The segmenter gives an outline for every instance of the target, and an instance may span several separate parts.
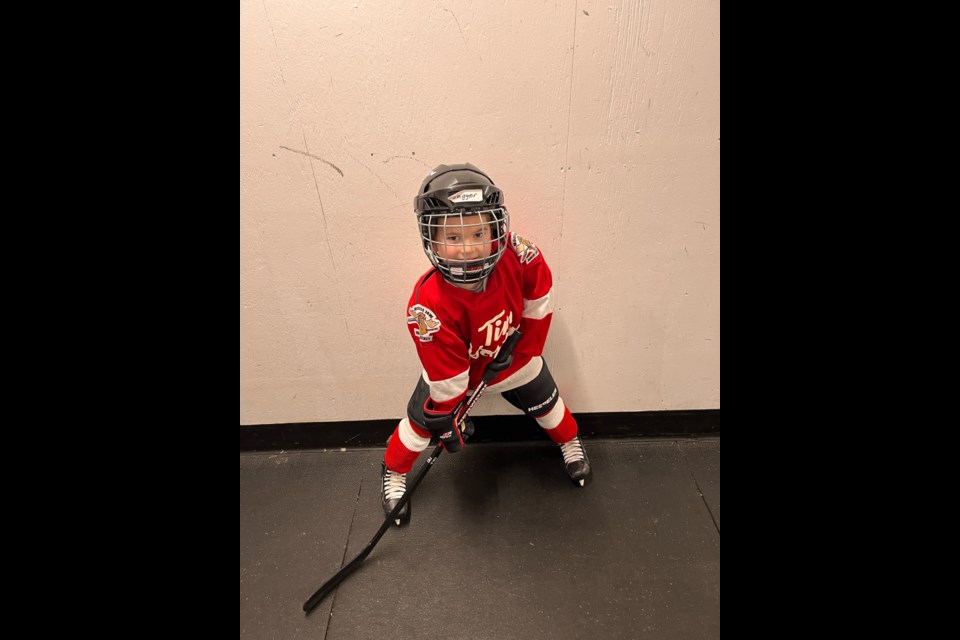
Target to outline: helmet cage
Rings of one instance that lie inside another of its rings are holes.
[[[439,210],[418,212],[417,218],[424,251],[430,261],[443,275],[449,282],[466,284],[480,282],[490,275],[509,243],[509,213],[503,205],[492,207],[465,207],[454,210]],[[489,256],[468,260],[455,260],[448,257],[460,250],[467,254],[468,248],[476,246],[473,238],[467,238],[464,217],[480,216],[484,225],[489,225],[491,238],[482,240],[484,244],[490,242]],[[459,226],[459,242],[450,242],[447,237],[451,229],[456,230]],[[442,257],[441,250],[447,257]]]

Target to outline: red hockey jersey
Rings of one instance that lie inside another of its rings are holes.
[[[505,341],[510,328],[519,328],[523,336],[515,348],[511,367],[491,381],[491,386],[511,375],[536,356],[541,355],[552,318],[552,274],[539,249],[530,241],[515,233],[510,233],[510,244],[486,282],[483,291],[465,290],[446,282],[438,271],[431,269],[418,280],[407,307],[407,322],[425,372],[435,410],[448,413],[463,399],[467,390],[476,388],[488,363],[494,358]]]

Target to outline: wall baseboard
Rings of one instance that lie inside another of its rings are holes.
[[[245,425],[240,425],[240,451],[255,451],[384,446],[400,419],[381,420]],[[701,410],[636,412],[575,413],[581,437],[586,438],[687,437],[720,436],[720,409]],[[470,442],[476,443],[538,441],[549,441],[548,437],[531,418],[521,415],[477,416],[473,418],[477,430]]]

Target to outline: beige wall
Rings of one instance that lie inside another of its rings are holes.
[[[405,322],[407,301],[416,278],[430,266],[419,245],[411,200],[425,174],[438,163],[471,162],[485,170],[505,191],[513,228],[537,243],[553,269],[558,302],[546,355],[568,406],[575,412],[699,409],[720,407],[720,8],[717,0],[499,2],[366,0],[340,2],[240,0],[240,424],[351,420],[401,417],[420,368]],[[477,406],[477,415],[518,413],[499,397],[487,397]]]

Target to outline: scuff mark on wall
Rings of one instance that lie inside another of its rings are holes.
[[[273,27],[266,9],[266,5],[265,0],[262,1],[264,12],[274,43],[275,51],[277,55],[277,65],[280,72],[282,82],[285,87],[286,85],[284,75],[282,70],[282,66],[280,63],[280,56],[275,34]]]
[[[380,175],[375,172],[366,165],[351,154],[347,153],[352,159],[363,167],[375,177],[377,178],[379,182],[391,192],[399,202],[405,203],[407,201],[400,197],[392,187],[384,181]]]
[[[461,39],[463,42],[465,47],[467,46],[467,42],[465,38],[459,21],[455,13],[451,10],[444,7],[443,10],[451,14],[454,18],[458,27]],[[481,62],[483,62],[482,55],[478,51],[478,56]]]
[[[324,228],[324,240],[334,273],[334,280],[339,281],[337,266],[332,252],[332,248],[330,244],[330,235],[324,208],[312,161],[310,165],[320,205],[322,220]],[[305,131],[302,130],[304,144],[307,149],[307,153],[303,154],[311,158],[316,158],[330,165],[330,163],[309,153],[309,146],[306,138]],[[345,318],[342,318],[346,334],[350,337],[350,327]],[[337,288],[339,292],[341,288],[338,284]],[[288,149],[292,151],[296,150]]]
[[[332,163],[328,161],[323,158],[310,153],[294,149],[281,145],[280,144],[280,148],[316,159],[323,162],[331,167],[339,173],[343,178],[344,174],[343,171],[338,167]]]
[[[329,241],[329,231],[328,227],[321,195],[320,194],[319,185],[316,178],[312,163],[311,164],[311,169],[320,206],[323,225],[324,227],[324,238],[335,276],[337,272],[335,260],[334,260],[331,247]],[[306,136],[303,133],[305,146],[307,146]],[[307,153],[308,157],[314,157],[308,153]]]
[[[422,165],[430,169],[431,167],[422,161],[414,157],[408,156],[404,156],[397,155],[387,158],[381,162],[385,164],[394,159],[399,158],[412,160],[418,162]]]

